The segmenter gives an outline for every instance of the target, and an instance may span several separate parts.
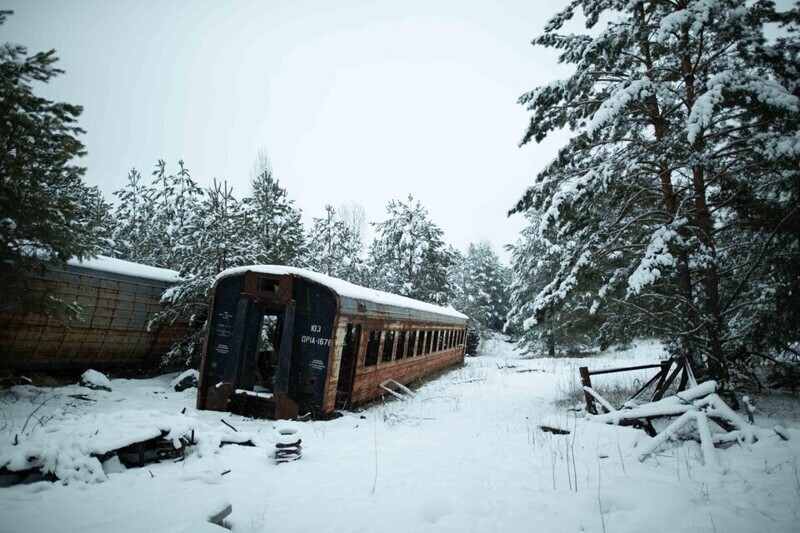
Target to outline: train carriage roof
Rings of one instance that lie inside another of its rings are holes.
[[[368,312],[386,314],[393,317],[411,317],[409,310],[413,311],[414,317],[436,321],[466,322],[468,317],[452,308],[444,307],[401,296],[356,285],[346,281],[308,270],[288,266],[268,265],[254,265],[228,269],[218,275],[215,282],[227,277],[252,272],[274,275],[290,275],[294,277],[302,278],[327,287],[339,296],[342,313],[355,314],[359,312],[357,304],[362,303]]]
[[[71,259],[67,262],[67,266],[93,270],[102,273],[113,274],[146,280],[158,281],[170,283],[176,283],[182,280],[179,275],[175,270],[164,269],[100,255],[93,258],[85,258],[81,260],[75,258]]]

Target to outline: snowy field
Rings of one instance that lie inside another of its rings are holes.
[[[170,392],[171,375],[145,380],[111,380],[111,392],[90,390],[76,385],[52,389],[21,386],[0,395],[0,464],[18,464],[36,452],[67,482],[37,481],[0,488],[0,530],[4,532],[134,532],[225,531],[204,521],[207,516],[231,503],[233,511],[225,523],[236,532],[577,532],[800,532],[800,433],[793,407],[757,412],[756,424],[769,429],[778,422],[788,426],[788,442],[773,434],[750,446],[734,445],[718,452],[722,471],[703,466],[699,445],[691,441],[668,448],[640,463],[635,448],[649,439],[642,431],[589,422],[552,403],[577,383],[577,366],[596,368],[656,362],[662,355],[659,344],[643,342],[634,349],[586,359],[524,359],[507,343],[495,338],[482,347],[483,355],[417,389],[414,400],[387,402],[325,422],[252,421],[225,413],[195,411],[195,390]],[[185,460],[125,469],[114,459],[100,467],[91,457],[133,439],[156,435],[163,429],[177,437],[193,430],[197,444],[189,448]],[[304,442],[302,459],[277,466],[272,456],[278,429],[295,428]],[[537,429],[542,422],[571,429],[570,435],[558,436]],[[219,445],[222,440],[249,440],[257,446]]]

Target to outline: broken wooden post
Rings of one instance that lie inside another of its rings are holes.
[[[604,398],[591,387],[584,386],[584,392],[589,394],[602,405],[605,410],[609,413],[616,412],[616,409]]]
[[[215,512],[210,515],[207,520],[209,522],[218,526],[225,527],[225,520],[232,512],[232,504],[225,504],[224,506]]]
[[[590,374],[588,367],[580,367],[579,371],[582,383],[587,408],[587,412],[591,414],[597,414],[597,410],[594,404],[594,399],[591,394],[587,390],[587,388],[592,389]]]

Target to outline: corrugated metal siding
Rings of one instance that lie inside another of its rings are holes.
[[[170,283],[68,265],[64,268],[50,269],[43,281],[55,289],[62,299],[76,302],[83,309],[82,320],[64,324],[59,319],[33,314],[0,316],[0,367],[14,370],[42,370],[55,372],[92,367],[102,369],[127,368],[156,369],[170,346],[186,332],[186,326],[164,328],[159,331],[147,332],[147,324],[151,317],[161,309],[160,297]]]

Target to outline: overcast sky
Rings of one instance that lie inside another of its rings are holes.
[[[147,176],[161,157],[173,172],[182,158],[198,183],[208,187],[213,178],[226,179],[240,198],[249,192],[249,177],[259,150],[267,149],[275,175],[302,210],[306,225],[323,214],[325,204],[337,205],[354,200],[364,206],[369,222],[383,221],[387,201],[413,195],[429,209],[432,220],[444,230],[447,242],[463,250],[471,242],[487,238],[504,258],[500,247],[515,240],[524,220],[505,215],[565,138],[518,148],[527,122],[526,110],[515,102],[522,93],[567,74],[553,53],[529,45],[562,3],[527,0],[281,1],[12,0],[3,4],[16,12],[0,30],[0,40],[25,44],[31,52],[56,48],[64,74],[40,92],[46,96],[84,106],[81,124],[85,130],[87,181],[108,195],[123,186],[133,166]]]

